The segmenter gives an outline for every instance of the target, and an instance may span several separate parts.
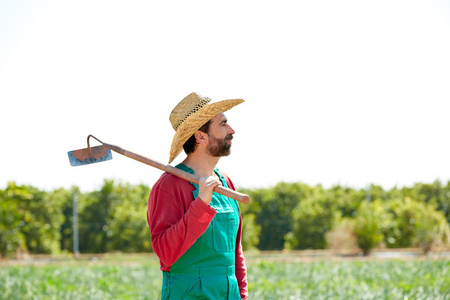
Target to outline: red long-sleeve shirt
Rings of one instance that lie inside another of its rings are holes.
[[[152,188],[150,195],[148,204],[147,219],[151,235],[152,248],[159,258],[162,271],[169,271],[171,266],[183,255],[206,230],[216,214],[215,209],[205,203],[199,198],[193,199],[192,191],[196,188],[187,181],[177,177],[168,173],[164,173]],[[240,219],[236,242],[235,263],[235,271],[242,299],[247,299],[248,294],[246,268],[241,242],[242,217],[239,212]],[[234,190],[234,185],[228,177],[224,176],[226,180],[228,187]]]

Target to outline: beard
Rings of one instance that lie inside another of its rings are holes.
[[[214,157],[218,157],[227,156],[231,153],[231,146],[232,145],[227,142],[233,139],[233,135],[227,135],[224,139],[220,139],[215,137],[211,135],[209,135],[210,140],[210,144],[207,150],[210,155]]]

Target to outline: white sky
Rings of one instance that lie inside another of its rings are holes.
[[[220,161],[219,167],[228,173],[239,187],[267,187],[282,181],[325,185],[339,184],[360,188],[372,183],[388,188],[422,182],[430,183],[437,179],[447,182],[450,178],[450,4],[444,0],[316,1],[9,1],[0,1],[0,188],[4,188],[9,180],[49,190],[77,185],[88,192],[100,187],[105,178],[152,185],[160,175],[160,171],[115,153],[112,161],[79,167],[70,167],[67,151],[84,148],[89,133],[100,139],[166,163],[173,134],[168,118],[171,109],[185,96],[194,90],[213,99],[244,98],[246,102],[227,113],[230,125],[236,130],[232,155]],[[175,159],[174,165],[183,159],[184,154]]]

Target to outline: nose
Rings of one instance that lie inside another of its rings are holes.
[[[227,133],[231,135],[234,134],[235,134],[235,132],[233,128],[229,125],[227,123],[228,128],[228,132]]]

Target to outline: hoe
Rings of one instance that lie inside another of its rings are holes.
[[[78,166],[111,160],[112,158],[112,150],[127,157],[138,161],[156,168],[169,173],[193,183],[198,184],[200,178],[197,176],[181,170],[170,165],[166,165],[152,159],[124,149],[118,146],[105,143],[101,141],[92,135],[89,135],[87,139],[87,148],[67,152],[68,154],[71,166]],[[222,186],[217,186],[214,191],[228,197],[245,204],[249,202],[249,196]],[[90,147],[89,140],[92,137],[103,145],[92,147]]]

